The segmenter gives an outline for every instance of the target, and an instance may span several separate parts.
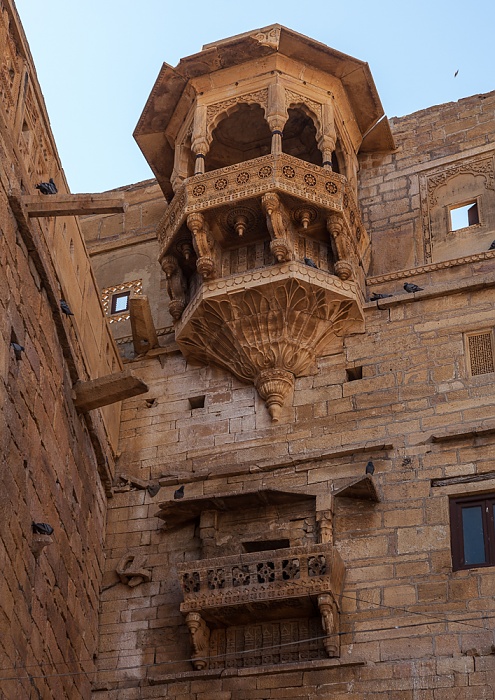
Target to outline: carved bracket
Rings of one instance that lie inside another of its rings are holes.
[[[120,560],[116,568],[116,572],[119,577],[121,582],[131,587],[134,587],[142,583],[150,582],[151,578],[151,573],[148,569],[144,569],[145,559],[144,555],[136,555],[128,553],[123,557]]]
[[[190,213],[187,218],[187,225],[193,235],[193,245],[198,257],[196,264],[199,274],[205,279],[212,279],[217,276],[219,255],[218,248],[210,232],[209,226],[204,217],[201,213]]]
[[[207,658],[209,651],[210,630],[200,614],[196,612],[189,612],[186,617],[186,622],[190,632],[193,649],[192,659],[192,663],[195,670],[202,670],[206,668],[208,664]]]
[[[335,271],[338,277],[343,280],[355,279],[355,272],[354,268],[357,257],[353,241],[347,230],[344,219],[339,214],[330,214],[327,219],[327,229],[331,237],[332,247],[337,261],[335,264]]]
[[[168,295],[170,300],[169,305],[169,310],[171,315],[174,320],[178,320],[186,306],[187,302],[187,281],[179,265],[176,257],[172,255],[166,255],[161,260],[161,265],[167,279],[166,286]]]
[[[329,657],[338,657],[340,653],[339,618],[339,614],[334,600],[332,596],[328,594],[318,595],[318,607],[321,615],[323,628],[327,636],[324,640],[325,649]]]
[[[268,230],[272,239],[270,246],[271,251],[278,262],[287,262],[294,259],[294,240],[295,236],[293,231],[289,213],[283,205],[278,195],[274,192],[268,192],[262,196],[261,201],[262,208],[266,216]]]

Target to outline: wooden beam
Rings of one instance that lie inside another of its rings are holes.
[[[130,397],[148,392],[148,387],[143,381],[138,378],[129,370],[124,370],[123,372],[107,375],[94,380],[77,382],[73,387],[73,397],[76,408],[81,411],[86,412],[107,405],[118,402]]]
[[[20,197],[22,207],[28,217],[47,217],[81,215],[100,214],[121,213],[126,210],[127,205],[124,201],[124,193],[110,195],[102,192],[102,194],[67,194],[45,195],[24,195]]]
[[[137,355],[143,354],[149,350],[158,346],[158,340],[151,312],[149,301],[147,295],[132,295],[129,300],[129,307],[132,333],[134,350]]]

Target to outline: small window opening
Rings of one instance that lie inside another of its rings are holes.
[[[450,231],[455,231],[475,225],[480,223],[479,218],[478,204],[475,200],[464,205],[451,207],[449,210],[450,220]]]
[[[450,516],[453,569],[456,570],[495,565],[495,529],[494,525],[495,507],[495,493],[476,496],[450,499]]]
[[[204,408],[205,400],[205,395],[201,395],[203,396],[191,397],[188,399],[190,407],[191,410],[200,408]]]
[[[248,553],[267,551],[289,548],[290,547],[290,543],[289,539],[279,539],[277,540],[269,540],[245,542],[243,544],[244,551]]]
[[[349,382],[359,380],[363,378],[363,368],[361,367],[354,367],[350,368],[346,368],[346,378],[347,382]]]
[[[130,291],[119,293],[112,295],[111,308],[111,314],[121,313],[129,310],[129,305]]]

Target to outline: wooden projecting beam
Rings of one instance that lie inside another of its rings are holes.
[[[134,350],[138,355],[158,346],[158,340],[151,312],[149,301],[147,295],[135,295],[130,297],[129,302],[129,307],[132,333]]]
[[[94,380],[77,382],[73,387],[73,397],[76,408],[81,411],[85,412],[129,398],[144,393],[148,392],[148,387],[143,381],[138,378],[129,370],[124,370],[123,372],[107,375]]]
[[[47,217],[81,215],[99,214],[122,213],[127,209],[123,193],[109,195],[105,193],[99,194],[67,194],[45,195],[24,195],[20,197],[22,207],[27,216],[40,218]]]

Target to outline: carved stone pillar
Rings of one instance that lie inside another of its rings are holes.
[[[318,533],[318,539],[319,543],[326,544],[333,544],[333,514],[331,510],[326,510],[316,513],[316,518],[318,525],[319,530]]]
[[[337,260],[335,264],[335,271],[337,276],[342,280],[353,279],[354,275],[352,260],[353,260],[352,246],[347,233],[344,221],[339,214],[331,214],[327,219],[327,229],[331,237],[331,241],[334,254]]]
[[[323,594],[318,596],[318,605],[322,620],[322,626],[327,636],[323,641],[326,652],[329,657],[338,657],[340,653],[339,620],[339,616],[337,608],[332,596],[328,594]]]
[[[205,164],[204,159],[209,150],[209,141],[207,135],[207,106],[198,104],[194,116],[193,128],[191,144],[191,149],[195,157],[195,165],[194,174],[204,174],[205,170]]]
[[[263,211],[266,214],[267,226],[272,239],[270,246],[270,250],[278,262],[287,262],[294,259],[293,248],[294,236],[289,214],[285,209],[278,195],[273,192],[268,192],[262,196],[261,202]]]
[[[169,310],[171,315],[174,320],[178,320],[181,316],[184,309],[187,303],[187,282],[175,256],[171,255],[166,255],[161,260],[161,265],[167,279],[167,291],[170,299],[169,306]]]
[[[288,114],[286,108],[285,91],[284,87],[277,81],[269,85],[268,90],[268,106],[266,118],[272,132],[271,153],[275,155],[282,152],[282,139],[283,129],[288,118]]]
[[[322,105],[322,129],[320,137],[318,141],[318,147],[322,154],[323,166],[325,169],[332,170],[332,154],[335,149],[337,136],[335,128],[334,110],[332,103],[327,103]]]
[[[205,279],[214,279],[218,271],[218,254],[216,248],[215,242],[210,232],[209,226],[204,217],[201,213],[190,213],[187,218],[187,225],[193,235],[193,245],[198,257],[196,265],[199,274]]]
[[[186,622],[190,632],[193,649],[192,659],[192,663],[195,670],[202,670],[208,667],[208,662],[207,658],[209,651],[210,630],[204,620],[198,612],[189,612],[186,617]]]

